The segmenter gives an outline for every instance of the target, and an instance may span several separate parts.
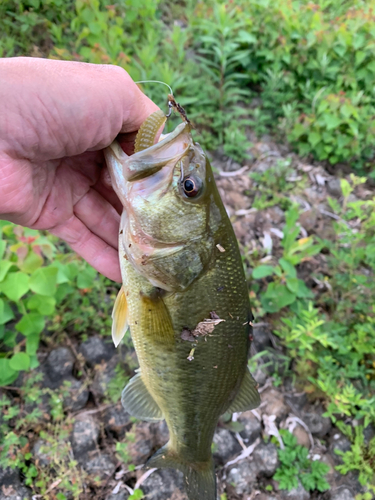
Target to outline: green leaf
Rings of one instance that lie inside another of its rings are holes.
[[[296,278],[287,278],[286,281],[286,285],[289,291],[296,295],[298,290],[299,284],[299,280]]]
[[[3,281],[9,270],[14,264],[14,263],[7,260],[4,260],[0,261],[0,282]]]
[[[24,272],[30,274],[34,272],[43,265],[43,258],[39,255],[32,251],[31,250],[23,262],[19,266],[20,269]]]
[[[12,383],[18,376],[18,371],[14,370],[10,367],[9,359],[5,358],[0,358],[0,386],[4,386]]]
[[[20,352],[15,354],[11,357],[9,361],[9,365],[12,370],[21,371],[28,370],[30,366],[30,359],[29,355],[23,352]]]
[[[97,271],[90,266],[87,266],[84,270],[79,273],[77,279],[77,284],[78,288],[84,289],[91,288],[97,275]]]
[[[37,355],[36,354],[39,344],[40,338],[40,334],[34,333],[28,336],[26,340],[26,353],[31,356]]]
[[[35,294],[31,296],[28,300],[26,305],[28,309],[33,310],[37,310],[40,314],[45,315],[51,315],[55,313],[56,299],[53,297],[49,297]]]
[[[313,299],[314,298],[314,294],[306,285],[303,280],[298,279],[298,287],[296,292],[295,292],[298,298],[309,298]]]
[[[262,265],[254,269],[252,275],[254,279],[260,279],[265,277],[270,276],[274,273],[274,266]]]
[[[9,304],[2,299],[0,299],[0,325],[2,325],[14,318],[14,314]]]
[[[33,334],[40,334],[43,330],[45,326],[45,321],[42,315],[37,313],[28,313],[23,316],[19,322],[15,325],[16,330],[20,332],[26,336]]]
[[[293,303],[296,299],[296,295],[289,291],[287,287],[279,283],[269,283],[266,293],[261,296],[261,302],[263,309],[267,312],[276,312],[284,307]]]
[[[336,128],[340,125],[341,121],[337,116],[330,114],[324,114],[324,119],[327,126],[327,130],[331,130]]]
[[[30,356],[30,369],[34,369],[38,367],[39,365],[39,361],[37,356],[36,354],[32,356]]]
[[[6,241],[2,240],[0,240],[0,258],[1,260],[3,256],[5,251],[6,245]]]
[[[310,132],[308,136],[308,140],[312,147],[315,147],[322,139],[321,134],[313,131],[311,132]]]
[[[297,274],[297,272],[294,266],[284,258],[280,258],[279,261],[279,263],[282,268],[286,274],[292,278],[296,278]]]
[[[28,292],[29,288],[29,276],[22,272],[17,272],[8,274],[0,285],[0,290],[11,300],[17,303],[23,295]]]
[[[30,279],[30,289],[36,293],[41,295],[48,296],[54,295],[56,290],[56,286],[57,274],[58,270],[54,267],[50,266],[37,269],[33,274]]]

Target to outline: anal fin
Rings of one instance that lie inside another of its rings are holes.
[[[162,412],[145,385],[141,377],[141,373],[140,372],[132,378],[126,386],[122,393],[121,401],[124,408],[129,414],[141,420],[154,421],[161,420],[164,418]]]
[[[238,392],[235,398],[227,410],[232,413],[237,412],[242,412],[254,409],[258,407],[260,403],[260,398],[259,394],[257,390],[257,384],[253,377],[248,369],[247,369]]]
[[[124,289],[122,286],[116,298],[112,314],[113,323],[112,324],[112,338],[116,348],[124,336],[128,328],[128,312],[127,301],[125,295]]]

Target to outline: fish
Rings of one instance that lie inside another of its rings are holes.
[[[248,357],[252,328],[252,316],[246,279],[237,240],[217,188],[209,160],[200,145],[193,140],[191,123],[184,121],[154,145],[157,132],[166,120],[165,115],[159,110],[151,115],[140,128],[135,144],[135,154],[128,156],[115,140],[104,152],[113,187],[123,206],[119,232],[119,254],[122,282],[113,310],[112,338],[117,347],[129,328],[139,363],[139,368],[122,393],[122,405],[129,414],[141,420],[154,421],[165,419],[170,434],[170,440],[147,461],[146,467],[175,468],[182,471],[188,500],[217,500],[217,486],[211,447],[216,426],[221,415],[227,412],[240,412],[256,408],[261,403],[256,384],[248,369]]]

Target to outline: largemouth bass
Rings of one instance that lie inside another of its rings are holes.
[[[252,317],[243,266],[235,235],[217,189],[210,164],[201,147],[192,140],[190,123],[183,123],[158,143],[154,144],[155,136],[165,116],[159,111],[148,118],[138,133],[135,155],[127,156],[116,142],[106,149],[105,155],[113,186],[124,207],[119,233],[119,253],[123,285],[114,304],[112,338],[117,346],[129,325],[140,368],[123,391],[122,402],[126,411],[138,419],[155,421],[165,418],[170,434],[170,441],[148,460],[147,466],[176,468],[182,471],[189,500],[217,500],[214,466],[211,451],[212,440],[219,417],[225,412],[241,412],[258,407],[259,399],[256,384],[247,367]]]

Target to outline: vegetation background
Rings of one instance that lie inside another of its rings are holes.
[[[344,473],[354,470],[368,490],[357,498],[372,499],[375,491],[375,440],[365,441],[363,431],[375,423],[375,223],[373,189],[375,178],[375,0],[266,0],[208,1],[130,0],[3,0],[0,4],[0,57],[24,55],[120,65],[136,80],[160,80],[172,85],[175,95],[197,127],[197,138],[207,150],[239,166],[254,163],[253,142],[266,135],[314,165],[322,165],[328,172],[341,175],[340,196],[326,199],[333,223],[325,237],[301,233],[301,207],[289,196],[304,189],[310,180],[304,173],[298,181],[290,181],[291,160],[279,161],[271,169],[247,173],[257,190],[250,203],[255,210],[278,206],[285,212],[279,248],[274,253],[265,245],[253,248],[246,239],[240,242],[257,322],[269,321],[282,349],[285,370],[272,373],[276,386],[289,376],[312,401],[321,401],[327,415],[353,443],[344,455],[340,470]],[[69,382],[60,389],[42,388],[39,365],[51,348],[85,340],[91,331],[109,337],[111,308],[118,290],[52,236],[0,221],[0,344],[1,426],[0,465],[20,468],[27,485],[44,498],[80,498],[86,479],[66,446],[57,451],[49,468],[39,467],[30,451],[30,443],[39,435],[55,449],[70,433],[72,414],[63,402],[70,389]],[[129,374],[120,363],[115,379],[106,390],[105,401],[116,402]],[[281,465],[275,477],[285,489],[292,488],[296,472],[287,457],[280,455]],[[162,107],[166,99],[164,86],[144,85],[143,90]],[[312,470],[305,486],[309,490],[324,490],[324,467],[314,475]],[[127,461],[129,435],[115,444],[119,461]],[[86,388],[90,383],[90,373],[79,358],[77,374]],[[46,421],[42,405],[48,400],[50,415]],[[311,270],[312,259],[326,263]],[[142,490],[136,490],[130,498],[142,498]],[[287,436],[290,453],[295,445]],[[261,351],[252,363],[265,355]],[[54,491],[48,489],[57,480]]]

